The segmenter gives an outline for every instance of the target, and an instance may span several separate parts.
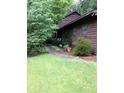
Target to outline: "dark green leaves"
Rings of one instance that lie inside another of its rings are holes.
[[[28,52],[32,51],[32,50],[36,52],[37,51],[38,51],[38,47],[40,46],[44,46],[45,41],[49,38],[51,37],[58,27],[57,26],[58,22],[62,19],[66,11],[71,3],[71,0],[28,0],[27,17],[27,40]],[[40,47],[39,50],[41,49]],[[35,50],[36,48],[36,51]]]

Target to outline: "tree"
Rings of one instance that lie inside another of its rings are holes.
[[[77,11],[82,14],[88,12],[92,10],[97,9],[97,0],[79,0],[81,1],[77,4],[72,5],[71,7],[71,11]]]
[[[72,3],[72,0],[51,0],[51,2],[50,7],[52,12],[51,16],[53,20],[55,23],[56,24],[58,24],[59,20],[60,22],[64,16],[67,12],[67,11],[70,7]]]
[[[28,54],[34,54],[34,52],[41,52],[41,48],[43,47],[46,40],[51,37],[54,32],[56,31],[58,22],[59,22],[64,15],[66,11],[68,8],[69,4],[71,0],[28,0],[28,2],[27,7],[28,5],[27,11],[28,9],[27,14],[27,42]]]
[[[29,55],[31,52],[31,54],[35,52],[39,52],[40,51],[40,47],[42,47],[44,42],[45,42],[46,39],[50,37],[55,30],[56,28],[56,24],[54,24],[54,22],[49,15],[51,14],[50,7],[49,9],[48,1],[46,0],[35,0],[33,1],[29,0],[28,7],[28,14],[27,27],[28,25],[27,30],[27,43],[28,51]]]
[[[81,13],[84,13],[92,10],[97,8],[97,1],[95,0],[83,0],[81,3],[81,8],[80,9]]]

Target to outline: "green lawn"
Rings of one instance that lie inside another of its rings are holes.
[[[37,56],[36,57],[32,57],[28,58],[28,93],[96,93],[96,63],[94,62],[79,62],[75,60],[69,60],[58,57],[53,55],[47,54],[43,55]]]

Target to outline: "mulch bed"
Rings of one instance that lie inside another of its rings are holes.
[[[97,59],[96,55],[92,55],[90,56],[81,56],[79,57],[85,60],[91,61],[95,61],[96,63]]]

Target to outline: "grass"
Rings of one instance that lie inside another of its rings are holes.
[[[69,60],[58,57],[53,55],[47,54],[43,55],[42,55],[34,57],[28,58],[28,93],[96,93],[96,63],[94,62],[79,62],[76,60]]]

